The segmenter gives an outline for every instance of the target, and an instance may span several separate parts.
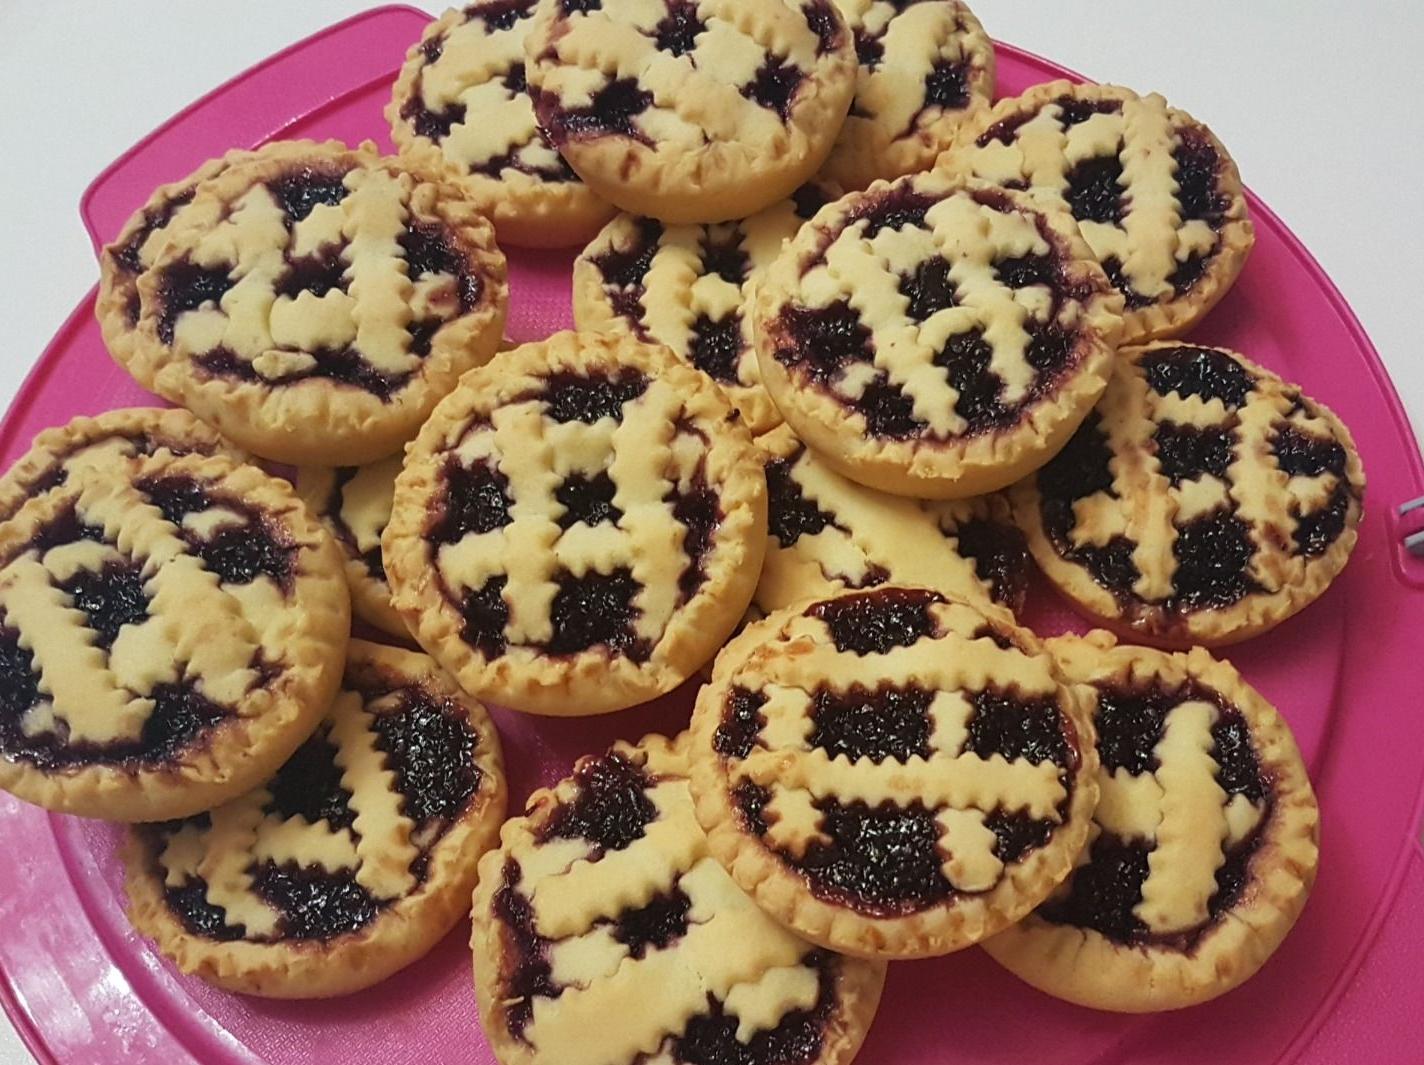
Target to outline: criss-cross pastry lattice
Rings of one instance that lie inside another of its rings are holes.
[[[1346,563],[1355,543],[1365,479],[1349,433],[1333,414],[1267,371],[1234,352],[1165,342],[1124,352],[1100,406],[1053,462],[1015,489],[1015,509],[1044,572],[1076,603],[1096,616],[1166,640],[1226,644],[1263,632],[1320,596]]]
[[[1007,501],[998,494],[959,500],[923,503],[870,490],[836,474],[784,426],[756,440],[763,451],[768,488],[768,551],[754,601],[758,610],[768,613],[808,598],[895,583],[937,588],[990,610],[997,604],[1016,612],[1022,605],[1028,577],[1028,555],[1021,535],[1011,522]]]
[[[1055,994],[1099,1008],[1139,1011],[1189,1005],[1219,995],[1251,975],[1275,949],[1305,902],[1316,869],[1316,803],[1290,732],[1273,708],[1229,667],[1198,648],[1185,655],[1114,644],[1105,632],[1083,638],[1063,637],[1048,643],[1068,678],[1091,691],[1096,726],[1101,796],[1088,844],[1069,880],[1024,923],[990,945],[990,952],[1027,980]]]
[[[956,144],[938,163],[950,172],[1032,191],[1038,197],[1072,211],[1088,244],[1126,299],[1124,341],[1130,343],[1180,335],[1208,312],[1233,284],[1255,239],[1235,162],[1209,129],[1156,94],[1143,97],[1120,87],[1054,82],[1001,102],[964,127]]]
[[[616,217],[581,254],[574,264],[574,315],[580,329],[626,329],[640,338],[662,344],[713,379],[729,396],[754,434],[769,430],[781,419],[761,384],[754,351],[749,308],[752,286],[798,228],[836,195],[832,188],[815,182],[803,186],[794,196],[746,220],[698,226],[665,226],[655,220],[625,215]]]
[[[1083,840],[1096,794],[1090,727],[1049,657],[1030,633],[928,590],[886,586],[791,607],[749,627],[721,656],[694,712],[694,788],[714,852],[746,891],[799,933],[833,948],[876,956],[905,957],[947,953],[977,941],[1029,911],[1066,875]]]
[[[992,100],[995,80],[995,60],[992,42],[968,7],[958,0],[835,0],[853,36],[859,65],[856,90],[847,119],[821,173],[847,188],[862,189],[878,178],[888,179],[931,168],[939,154],[949,148],[962,121]]]
[[[427,950],[466,908],[476,860],[493,841],[503,810],[504,789],[497,739],[481,708],[460,696],[426,656],[353,641],[345,681],[316,730],[266,784],[199,817],[134,830],[127,849],[128,885],[136,924],[185,968],[227,988],[286,997],[333,994],[375,982]]]
[[[403,154],[434,155],[456,169],[471,185],[491,212],[502,244],[566,246],[589,238],[613,211],[588,190],[540,130],[526,86],[524,43],[537,0],[478,0],[459,9],[451,9],[429,27],[410,50],[386,112],[394,141]]]
[[[500,340],[506,299],[503,258],[479,209],[442,172],[377,156],[373,147],[281,141],[235,161],[199,186],[152,262],[136,281],[142,304],[135,344],[114,351],[141,383],[186,406],[254,453],[284,461],[364,462],[394,452],[463,371],[489,358]]]
[[[650,737],[637,747],[620,743],[604,755],[580,760],[572,777],[530,799],[527,815],[506,825],[500,849],[482,860],[473,916],[476,981],[484,1027],[502,1062],[569,1065],[632,1065],[639,1062],[733,1061],[769,1065],[786,1060],[773,1048],[795,1046],[798,1062],[816,1065],[850,1062],[874,1013],[885,968],[814,948],[765,916],[709,855],[686,781],[685,741]]]
[[[202,810],[258,782],[311,726],[335,684],[349,614],[335,551],[284,483],[223,456],[176,456],[163,449],[151,456],[79,464],[62,483],[36,493],[0,530],[0,659],[6,694],[0,713],[0,785],[44,806],[113,819],[150,820]]]
[[[445,401],[407,454],[383,552],[398,607],[423,643],[471,689],[501,703],[547,713],[580,714],[627,705],[673,687],[710,656],[749,602],[765,542],[765,488],[751,443],[715,385],[662,350],[619,335],[563,334],[503,355],[487,369],[467,376],[458,391]],[[567,688],[575,677],[585,680],[576,693]]]
[[[716,221],[747,216],[788,195],[814,171],[830,147],[853,93],[855,61],[850,35],[831,0],[583,0],[542,5],[526,40],[528,82],[538,122],[575,170],[596,190],[624,209],[674,222]]]
[[[1121,305],[1065,214],[1040,209],[1025,196],[924,173],[847,197],[800,231],[771,268],[757,292],[756,341],[763,379],[789,424],[843,473],[872,487],[921,496],[962,496],[1002,487],[1043,461],[1074,429],[1105,386]]]
[[[375,463],[358,467],[303,467],[298,470],[297,489],[307,506],[318,516],[344,553],[353,609],[362,619],[395,636],[408,638],[408,631],[391,604],[391,593],[381,553],[381,536],[390,518],[394,483],[403,462],[399,454]]]

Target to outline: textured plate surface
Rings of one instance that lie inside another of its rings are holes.
[[[1392,505],[1424,493],[1424,472],[1397,398],[1366,336],[1333,285],[1281,222],[1253,197],[1259,244],[1234,291],[1193,335],[1196,340],[1238,348],[1331,406],[1355,432],[1370,481],[1366,517],[1353,563],[1321,602],[1265,637],[1229,652],[1246,677],[1278,705],[1296,730],[1322,800],[1325,859],[1316,891],[1297,929],[1258,978],[1216,1003],[1164,1017],[1120,1017],[1067,1006],[1026,987],[977,951],[893,966],[878,1022],[859,1060],[868,1065],[949,1065],[960,1062],[1250,1062],[1302,1060],[1413,1060],[1424,1028],[1399,989],[1418,986],[1412,949],[1424,931],[1424,860],[1414,839],[1424,765],[1424,664],[1415,634],[1424,618],[1424,566],[1395,549],[1400,529]],[[28,1045],[44,1061],[493,1063],[477,1025],[463,925],[428,958],[375,989],[331,1003],[274,1003],[228,995],[177,973],[130,929],[123,915],[116,829],[40,812],[0,793],[0,838],[10,859],[0,869],[0,997]],[[95,243],[108,239],[156,184],[179,177],[210,156],[277,137],[372,138],[388,148],[381,112],[402,54],[428,17],[410,8],[383,8],[344,22],[269,59],[193,105],[113,164],[85,195],[80,211]],[[92,297],[81,304],[44,352],[0,428],[0,461],[8,465],[42,427],[113,407],[153,401],[108,359],[92,315]],[[511,775],[511,802],[564,775],[575,756],[651,730],[675,731],[687,721],[692,686],[647,707],[593,720],[532,719],[496,711]],[[511,254],[513,338],[533,340],[570,323],[568,277],[571,252]],[[1001,95],[1069,73],[1032,55],[1000,45]],[[1029,620],[1044,633],[1082,627],[1041,584],[1032,590]]]

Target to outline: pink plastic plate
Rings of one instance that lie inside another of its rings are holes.
[[[1424,940],[1424,858],[1414,836],[1424,772],[1424,665],[1417,634],[1424,621],[1424,565],[1397,547],[1405,528],[1393,505],[1424,493],[1424,467],[1385,371],[1350,309],[1308,253],[1265,205],[1252,198],[1259,242],[1241,280],[1197,334],[1200,340],[1240,348],[1330,404],[1354,430],[1370,477],[1370,503],[1354,561],[1323,600],[1273,633],[1232,652],[1237,665],[1289,718],[1305,752],[1323,804],[1324,861],[1314,895],[1294,933],[1258,977],[1215,1004],[1170,1015],[1125,1018],[1071,1007],[1030,990],[975,949],[934,961],[893,965],[880,1016],[859,1060],[874,1065],[947,1065],[959,1062],[1199,1062],[1419,1060],[1424,1014],[1418,1009],[1417,944]],[[0,991],[6,1009],[33,1053],[43,1061],[494,1063],[476,1022],[464,928],[456,930],[432,955],[376,989],[333,1002],[290,1004],[227,995],[180,975],[131,931],[123,916],[115,828],[45,813],[0,793],[0,834],[9,860],[0,867]],[[194,104],[119,159],[87,190],[80,211],[95,246],[110,238],[153,187],[228,149],[284,136],[386,141],[381,111],[404,50],[428,19],[413,8],[382,8],[343,22],[282,52]],[[39,360],[0,429],[0,462],[16,458],[37,430],[81,414],[152,400],[109,360],[92,317],[92,292],[74,312]],[[650,706],[603,719],[558,722],[498,713],[516,798],[563,775],[575,756],[654,729],[672,732],[687,721],[690,687]],[[512,254],[514,339],[534,339],[569,323],[569,253]],[[1069,72],[1014,48],[999,46],[1001,92],[1011,93]],[[1041,630],[1075,624],[1045,590],[1037,588],[1031,618]]]

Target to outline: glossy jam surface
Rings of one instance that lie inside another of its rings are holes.
[[[693,365],[721,384],[738,384],[737,366],[745,349],[740,315],[735,313],[715,321],[703,312],[692,323],[688,356]]]
[[[826,623],[838,651],[864,655],[872,653],[882,654],[896,647],[907,647],[937,632],[937,625],[930,612],[930,606],[940,600],[940,596],[928,591],[893,588],[845,596],[817,604],[808,613]]]
[[[227,584],[244,585],[264,576],[286,591],[290,590],[295,576],[296,558],[299,549],[292,541],[289,533],[257,509],[225,492],[216,491],[193,478],[181,476],[157,476],[138,481],[137,486],[174,526],[191,549],[202,558],[206,568]],[[214,508],[232,511],[244,520],[237,524],[225,524],[204,539],[184,526],[185,518]]]
[[[624,405],[640,397],[648,387],[648,378],[635,370],[623,369],[614,374],[594,374],[586,375],[564,372],[551,374],[543,393],[547,415],[556,422],[565,423],[576,421],[592,424],[605,417],[622,422]]]
[[[480,785],[482,774],[475,761],[476,737],[463,707],[414,685],[400,691],[401,703],[398,708],[375,715],[371,723],[381,750],[385,753],[387,767],[396,774],[396,785],[403,797],[403,811],[422,828],[434,822],[448,823],[461,815]]]
[[[768,57],[758,70],[752,81],[742,87],[742,94],[759,105],[778,114],[784,121],[789,119],[796,93],[806,77],[803,71],[794,64]]]
[[[999,521],[976,519],[959,524],[953,531],[956,552],[973,562],[977,577],[988,584],[993,600],[1017,612],[1024,604],[1029,578],[1029,557],[1025,538],[1017,528]]]
[[[654,783],[643,769],[619,753],[581,759],[575,770],[576,796],[559,807],[544,829],[541,838],[583,839],[593,845],[600,854],[624,849],[643,837],[646,828],[657,816],[657,810],[645,792]]]
[[[489,461],[466,467],[454,456],[446,462],[443,472],[445,487],[441,503],[427,532],[427,537],[437,544],[455,544],[468,535],[481,535],[507,526],[512,520],[510,511],[513,504],[508,478]]]
[[[843,754],[853,762],[863,759],[879,764],[889,759],[903,763],[913,757],[929,758],[932,753],[930,742],[932,727],[928,712],[934,693],[920,687],[894,688],[889,686],[873,690],[856,687],[844,693],[823,689],[817,692],[811,710],[813,727],[807,741],[811,747],[825,750],[833,759]]]
[[[638,613],[633,601],[641,587],[628,567],[617,567],[607,574],[590,571],[580,577],[566,571],[553,579],[557,587],[551,607],[553,634],[545,649],[553,655],[572,655],[598,647],[621,654],[636,662],[645,661],[652,651],[646,642],[638,637],[633,627]]]
[[[820,829],[831,840],[813,842],[798,866],[817,895],[870,916],[889,916],[916,912],[948,898],[953,890],[940,868],[944,860],[938,850],[939,829],[934,812],[917,803],[903,808],[890,804],[874,807],[862,802],[841,803],[830,799],[816,804],[824,817]]]
[[[813,536],[827,527],[836,525],[834,516],[820,509],[816,503],[805,496],[791,472],[802,452],[798,452],[789,457],[771,458],[764,466],[768,487],[768,514],[769,530],[783,548],[792,548],[802,536]]]
[[[578,524],[594,527],[606,522],[616,524],[623,518],[623,512],[612,503],[616,492],[616,486],[606,471],[601,471],[592,477],[577,473],[569,474],[555,490],[555,498],[565,510],[558,520],[561,528],[566,530]]]
[[[329,729],[323,727],[304,742],[282,767],[267,786],[271,796],[268,811],[284,819],[298,817],[312,824],[325,820],[333,831],[352,827],[356,816],[350,805],[353,796],[341,783],[343,771],[336,761],[337,749],[330,739]]]
[[[534,91],[533,98],[540,123],[555,145],[608,136],[621,136],[645,144],[652,143],[633,121],[653,105],[653,94],[642,88],[637,78],[619,78],[609,82],[594,92],[588,105],[580,107],[563,107],[552,93]]]
[[[1214,349],[1185,346],[1175,346],[1155,350],[1142,357],[1138,362],[1148,385],[1153,391],[1163,396],[1175,394],[1185,398],[1197,397],[1206,402],[1219,399],[1230,411],[1243,407],[1256,384],[1255,378],[1245,366],[1225,353]]]

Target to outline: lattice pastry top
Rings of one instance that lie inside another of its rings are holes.
[[[368,987],[427,952],[467,911],[478,859],[494,844],[505,810],[506,791],[499,741],[487,714],[425,655],[353,640],[341,689],[315,731],[266,783],[205,815],[133,830],[124,851],[133,923],[184,969],[229,990],[281,998],[327,997]]]
[[[537,120],[555,146],[592,189],[624,210],[674,223],[710,222],[747,217],[786,197],[814,173],[827,154],[844,119],[855,85],[856,60],[851,36],[832,0],[552,0],[539,6],[526,40],[527,77]]]
[[[145,457],[164,449],[173,455],[222,453],[241,463],[247,457],[207,425],[184,410],[156,408],[117,408],[92,417],[79,416],[63,426],[47,428],[36,435],[29,450],[0,479],[0,521],[9,520],[31,496],[65,484],[76,470],[92,466],[103,467],[118,459]]]
[[[395,144],[403,154],[435,157],[459,173],[491,216],[502,244],[542,247],[577,245],[591,238],[615,210],[584,185],[539,128],[525,81],[524,40],[534,15],[537,0],[477,0],[460,8],[447,10],[410,49],[386,111]]]
[[[766,539],[765,485],[755,447],[718,388],[664,349],[624,336],[566,332],[503,354],[466,378],[438,408],[408,451],[382,547],[396,606],[418,640],[472,691],[503,705],[545,714],[578,715],[618,709],[671,690],[712,656],[747,608],[760,568]]]
[[[399,454],[365,466],[323,467],[301,467],[297,472],[296,484],[299,495],[330,533],[345,555],[345,568],[355,613],[364,621],[404,640],[410,634],[391,602],[391,590],[386,577],[380,539],[390,518],[395,478],[401,470],[402,458]]]
[[[1223,994],[1256,972],[1279,945],[1306,902],[1317,869],[1319,813],[1299,751],[1285,721],[1232,667],[1197,648],[1184,655],[1137,647],[1115,647],[1112,636],[1098,631],[1085,638],[1063,637],[1048,642],[1068,678],[1084,687],[1096,718],[1101,796],[1087,848],[1069,880],[1029,918],[985,945],[992,955],[1028,982],[1052,994],[1095,1008],[1138,1012],[1186,1007]]]
[[[1173,644],[1225,644],[1266,631],[1319,597],[1343,568],[1355,544],[1362,511],[1365,476],[1348,430],[1332,413],[1283,380],[1233,351],[1165,342],[1123,352],[1103,401],[1056,459],[1014,489],[1015,513],[1044,572],[1077,606],[1114,627]]]
[[[637,746],[620,743],[604,754],[580,759],[571,777],[530,797],[525,816],[506,823],[500,848],[482,859],[473,915],[476,987],[484,1029],[500,1061],[508,1065],[683,1065],[722,1061],[748,1065],[849,1065],[874,1015],[884,979],[884,965],[839,956],[798,939],[759,910],[709,854],[707,840],[695,818],[687,780],[686,741],[650,736]]]
[[[712,852],[759,905],[800,934],[831,949],[880,958],[947,954],[992,935],[1038,906],[1068,873],[1085,839],[1097,794],[1092,723],[1033,633],[930,590],[889,586],[799,604],[750,625],[718,656],[711,683],[701,690],[693,716],[692,779],[699,820],[708,831]]]
[[[987,610],[996,605],[1016,613],[1024,604],[1030,559],[1022,535],[1012,523],[1007,500],[998,494],[960,500],[921,502],[874,491],[838,475],[784,425],[756,440],[763,452],[768,488],[768,549],[753,603],[764,614],[809,598],[892,583],[936,588]]]
[[[112,352],[144,386],[188,408],[256,455],[293,463],[369,462],[396,451],[463,371],[488,359],[500,341],[507,299],[504,262],[482,213],[445,172],[378,156],[370,143],[354,150],[336,142],[276,142],[229,164],[198,186],[137,282],[141,308],[134,341]]]
[[[754,435],[776,426],[781,416],[761,385],[754,349],[749,311],[753,285],[803,223],[840,193],[823,182],[810,182],[789,198],[745,220],[705,225],[665,226],[656,220],[624,214],[617,216],[577,258],[574,265],[574,318],[579,329],[621,329],[663,345],[712,378],[728,394]]]
[[[0,531],[0,787],[48,808],[113,820],[161,820],[210,808],[262,781],[307,735],[336,688],[349,626],[349,605],[338,552],[286,483],[222,455],[178,457],[163,448],[150,455],[71,466],[65,482],[35,493]]]
[[[1105,386],[1118,329],[1121,303],[1066,213],[1038,206],[1026,195],[925,173],[870,187],[823,209],[784,249],[757,288],[755,320],[757,353],[764,383],[791,427],[841,473],[873,488],[922,497],[947,498],[978,494],[1011,483],[1044,461],[1077,427]]]
[[[994,46],[972,11],[958,0],[835,0],[853,35],[859,65],[855,95],[835,146],[821,174],[849,189],[863,189],[876,179],[888,179],[929,169],[940,154],[950,147],[961,124],[992,101],[995,83]]]
[[[1091,248],[1126,299],[1123,343],[1179,336],[1200,320],[1233,285],[1253,244],[1254,233],[1236,165],[1212,131],[1156,94],[1144,97],[1119,86],[1081,85],[1060,81],[1034,87],[1020,97],[1003,100],[964,126],[954,147],[938,163],[951,173],[982,178],[1011,188],[1028,189],[1044,201],[1071,211]]]

